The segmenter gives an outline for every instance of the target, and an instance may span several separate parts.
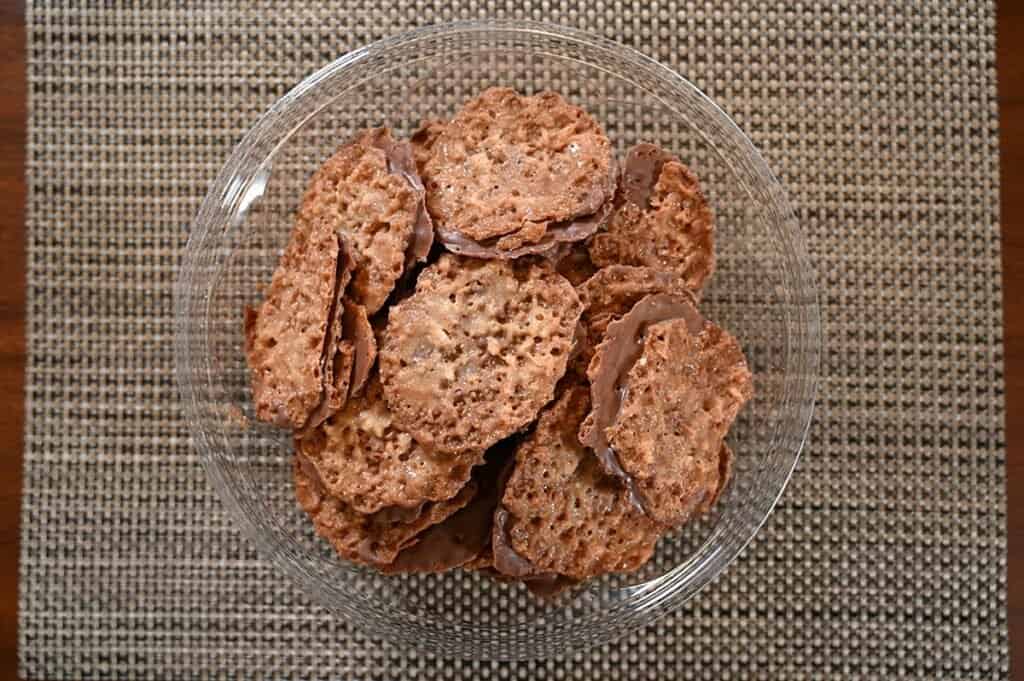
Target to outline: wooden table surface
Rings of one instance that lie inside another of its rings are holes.
[[[0,370],[0,678],[17,679],[17,617],[18,557],[22,455],[23,451],[25,338],[25,205],[26,191],[24,177],[26,113],[24,9],[20,3],[0,2]]]
[[[1012,679],[1024,680],[1024,47],[1019,40],[1024,31],[1024,2],[1002,2],[998,4],[997,56],[1000,132],[1001,207],[1006,403],[1008,566],[1008,613],[1010,632],[1010,666]]]
[[[25,209],[26,187],[24,178],[26,113],[24,4],[0,0],[0,433],[0,450],[9,453],[0,458],[0,678],[17,679],[17,618],[18,554],[24,413],[25,321]],[[1000,119],[1002,256],[1004,297],[1008,519],[1008,572],[1012,678],[1024,681],[1024,208],[1024,45],[1010,37],[1024,35],[1024,3],[998,3],[997,57]]]

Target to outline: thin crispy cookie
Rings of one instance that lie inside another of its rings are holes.
[[[553,396],[555,384],[564,373],[581,307],[578,297],[569,282],[548,267],[539,264],[462,258],[447,254],[421,274],[414,294],[391,308],[379,359],[382,384],[396,422],[426,447],[449,452],[481,451],[527,425]]]
[[[737,341],[721,328],[692,314],[652,320],[649,325],[637,325],[633,310],[626,317],[609,325],[607,338],[599,347],[589,370],[594,396],[594,410],[580,429],[580,439],[599,452],[606,444],[627,483],[633,487],[645,512],[657,522],[669,526],[683,523],[695,512],[708,507],[721,490],[732,461],[723,469],[723,441],[740,408],[753,394],[752,377]],[[623,356],[624,344],[638,345],[643,349],[633,363],[615,363]],[[604,388],[610,382],[608,371],[618,375],[611,401]],[[640,334],[632,339],[618,333],[625,329]],[[640,308],[659,296],[650,296],[636,306]]]
[[[521,445],[516,455],[515,468],[502,499],[502,504],[509,514],[507,534],[515,551],[538,570],[581,579],[611,572],[625,572],[637,569],[649,559],[661,532],[659,527],[630,503],[624,490],[618,482],[604,474],[593,455],[580,444],[576,434],[590,407],[586,388],[577,386],[569,389],[541,415],[535,431]]]
[[[469,452],[456,455],[430,451],[417,443],[412,436],[397,426],[383,398],[379,381],[374,376],[368,384],[364,395],[350,398],[343,409],[329,418],[321,427],[297,442],[297,449],[315,468],[329,493],[361,513],[373,513],[383,508],[394,506],[410,507],[429,501],[440,501],[450,498],[458,492],[470,478],[472,467],[482,460],[482,453]]]
[[[353,562],[381,567],[394,561],[402,550],[414,545],[423,531],[447,518],[467,504],[475,493],[475,484],[466,485],[453,499],[434,503],[426,503],[413,509],[385,509],[370,515],[359,513],[343,502],[327,493],[315,469],[297,453],[292,464],[297,499],[301,508],[311,517],[317,534],[329,541],[340,556]]]
[[[424,192],[409,180],[412,154],[407,143],[393,141],[387,129],[372,129],[364,132],[338,150],[313,176],[299,211],[298,221],[328,220],[352,247],[356,270],[349,294],[355,302],[364,305],[371,316],[382,306],[404,270],[420,214]]]
[[[714,268],[714,234],[712,213],[695,174],[675,157],[650,144],[640,144],[629,151],[615,203],[616,207],[604,231],[595,235],[588,244],[592,262],[599,267],[617,264],[648,267],[674,272],[685,281],[688,288],[697,295]]]
[[[251,371],[253,399],[257,418],[284,427],[301,428],[320,402],[323,394],[323,360],[329,340],[328,334],[338,278],[339,241],[330,223],[322,220],[297,223],[259,309],[245,308],[246,354]]]
[[[312,431],[329,416],[339,410],[347,399],[355,354],[355,347],[352,341],[347,340],[343,320],[345,302],[343,298],[346,289],[351,280],[354,263],[343,240],[339,240],[341,244],[338,259],[335,298],[329,314],[329,330],[321,363],[322,383],[323,387],[319,404],[314,408],[299,432],[303,433]]]
[[[578,107],[568,104],[559,94],[548,92],[525,97],[508,88],[491,88],[470,102],[433,137],[430,128],[424,135],[431,154],[420,167],[427,190],[427,205],[442,240],[448,245],[460,241],[485,246],[498,252],[509,251],[540,243],[552,225],[595,214],[613,196],[616,170],[610,143],[595,119]],[[575,229],[583,239],[587,228]]]

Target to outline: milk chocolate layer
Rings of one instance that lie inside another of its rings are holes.
[[[343,300],[343,338],[353,344],[354,358],[352,364],[350,391],[352,395],[359,395],[366,384],[377,355],[377,346],[375,337],[364,307],[347,300]]]
[[[642,208],[650,208],[650,197],[658,180],[663,164],[674,159],[672,155],[652,144],[642,143],[630,149],[627,155],[620,181],[620,201],[632,202]]]
[[[502,237],[496,237],[482,241],[476,241],[456,231],[442,228],[438,228],[438,236],[447,249],[453,252],[470,257],[512,259],[528,255],[539,255],[554,261],[560,260],[566,253],[565,246],[572,243],[585,240],[594,234],[609,220],[613,207],[611,200],[602,205],[597,212],[565,221],[549,224],[542,238],[537,243],[529,243],[510,249],[503,249],[497,246]]]
[[[417,543],[401,552],[392,564],[381,569],[385,572],[439,572],[461,566],[476,559],[488,549],[491,539],[493,517],[507,473],[508,456],[499,445],[488,452],[488,461],[475,470],[470,484],[476,485],[477,491],[471,502],[447,519],[424,532]]]
[[[601,343],[588,371],[591,382],[592,413],[583,426],[580,439],[583,444],[592,448],[606,472],[622,481],[628,490],[631,504],[644,511],[644,502],[632,477],[624,470],[607,438],[606,430],[614,425],[618,417],[623,399],[629,388],[627,379],[629,372],[643,352],[644,338],[648,327],[656,323],[673,319],[685,319],[692,333],[698,334],[704,321],[690,300],[662,293],[645,297],[618,321],[609,324],[605,340]]]
[[[493,566],[500,574],[520,579],[531,593],[539,598],[548,599],[553,598],[579,583],[577,580],[552,572],[542,571],[516,551],[512,546],[508,531],[509,513],[502,505],[495,511],[492,538]]]
[[[516,551],[512,545],[509,533],[509,523],[512,516],[505,507],[499,503],[495,508],[493,518],[491,545],[493,557],[493,568],[504,575],[517,578],[536,577],[542,573],[531,562]],[[514,460],[510,459],[504,467],[499,477],[497,488],[499,501],[504,494],[505,489],[514,469]]]
[[[372,145],[385,152],[388,172],[402,177],[420,197],[414,225],[413,234],[406,252],[406,268],[415,263],[425,261],[432,247],[434,236],[434,226],[425,205],[425,189],[416,167],[413,147],[409,142],[395,140],[389,136],[380,135],[372,141]]]
[[[492,539],[492,547],[494,554],[494,567],[503,574],[518,578],[535,578],[545,575],[528,560],[521,555],[512,547],[508,527],[510,515],[503,506],[499,506],[495,512]]]

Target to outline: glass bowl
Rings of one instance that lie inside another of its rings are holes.
[[[681,75],[626,47],[573,30],[536,23],[486,22],[428,27],[374,43],[343,56],[312,75],[273,105],[242,138],[213,184],[193,224],[176,289],[176,356],[178,381],[193,439],[216,492],[265,558],[331,612],[380,638],[448,656],[494,659],[546,657],[605,642],[679,607],[722,571],[753,537],[782,493],[802,447],[812,411],[819,351],[819,319],[811,272],[788,199],[758,152],[727,115]],[[496,84],[530,93],[551,88],[588,110],[601,121],[620,153],[640,140],[656,143],[676,153],[697,172],[716,214],[718,265],[701,306],[707,316],[738,336],[755,374],[756,396],[743,410],[728,439],[737,456],[734,480],[712,513],[661,542],[653,559],[637,573],[596,579],[573,598],[552,602],[537,601],[518,584],[499,583],[475,572],[386,577],[341,561],[315,533],[294,500],[290,464],[292,449],[289,435],[253,420],[242,334],[242,305],[258,301],[288,237],[293,215],[308,177],[340,143],[364,127],[386,125],[408,136],[423,119],[450,116],[463,101]]]

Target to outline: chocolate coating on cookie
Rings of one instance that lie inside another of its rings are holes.
[[[425,205],[425,189],[418,172],[414,146],[410,142],[393,140],[386,129],[376,129],[370,140],[371,144],[385,152],[388,171],[392,174],[401,176],[419,196],[412,234],[406,253],[406,269],[418,262],[425,261],[432,247],[434,238],[434,226]]]
[[[632,476],[625,471],[607,436],[607,431],[618,421],[623,398],[627,392],[629,372],[640,358],[644,348],[644,339],[648,328],[657,322],[680,318],[685,319],[695,333],[699,332],[703,321],[696,309],[689,300],[660,294],[647,296],[633,307],[621,320],[609,325],[607,333],[588,369],[593,409],[580,430],[580,441],[592,449],[606,472],[622,481],[629,494],[630,501],[640,510],[644,510],[644,502]]]
[[[489,549],[492,521],[504,482],[501,478],[502,471],[510,461],[505,461],[491,450],[486,464],[476,468],[472,480],[478,491],[468,504],[443,522],[427,530],[420,538],[416,545],[400,553],[393,563],[385,568],[383,572],[438,572],[473,563],[476,568],[489,563]]]
[[[301,429],[297,430],[300,434],[310,432],[342,407],[349,394],[353,366],[355,359],[355,348],[351,331],[346,329],[344,323],[345,307],[348,303],[342,298],[351,280],[354,264],[345,242],[341,240],[342,247],[339,252],[335,298],[330,313],[329,333],[321,363],[323,388],[320,402],[312,412]]]
[[[635,146],[628,151],[620,181],[618,203],[631,203],[645,210],[651,208],[651,198],[665,163],[673,162],[680,163],[677,157],[651,144],[642,143]]]
[[[343,300],[343,336],[351,344],[353,357],[351,365],[351,376],[350,393],[354,396],[360,395],[366,384],[377,358],[377,345],[374,331],[369,321],[365,308],[348,300]]]
[[[580,216],[593,216],[613,197],[616,171],[610,142],[594,119],[583,110],[566,102],[559,94],[548,92],[526,97],[507,88],[491,88],[470,102],[431,139],[429,131],[421,148],[429,147],[430,153],[420,168],[427,190],[427,205],[441,238],[449,248],[467,254],[474,249],[487,249],[490,258],[501,252],[536,253],[550,248],[549,228],[561,233],[554,241],[585,238],[600,224],[602,218],[574,223]]]
[[[312,432],[332,415],[341,409],[348,397],[354,357],[354,347],[352,343],[341,338],[339,330],[337,340],[332,344],[331,361],[325,363],[324,374],[324,391],[320,402],[310,415],[303,427],[294,431],[301,436]]]
[[[576,289],[584,308],[580,319],[584,332],[580,358],[584,372],[593,356],[593,349],[603,340],[609,323],[618,319],[627,313],[645,296],[658,293],[680,296],[696,302],[687,288],[685,281],[673,272],[643,267],[613,265],[600,269]]]
[[[425,447],[447,452],[481,451],[530,423],[553,395],[555,385],[565,371],[581,306],[570,283],[543,264],[471,259],[446,254],[420,274],[415,293],[391,308],[379,358],[384,392],[397,424]]]
[[[553,262],[561,260],[567,253],[566,246],[587,239],[605,225],[612,213],[612,205],[609,200],[596,213],[561,222],[547,224],[546,232],[534,241],[521,234],[515,239],[509,237],[495,238],[478,242],[457,232],[443,228],[438,228],[438,234],[441,241],[449,251],[462,255],[481,258],[490,258],[513,259],[529,255],[538,255],[546,258]]]
[[[630,311],[642,298],[652,294],[667,294],[685,297],[692,303],[696,302],[686,286],[686,282],[673,272],[644,267],[612,265],[600,270],[578,287],[577,291],[584,306],[583,319],[597,336],[603,336],[609,322],[617,319]]]
[[[652,145],[642,143],[628,152],[615,202],[616,207],[604,231],[595,235],[589,243],[589,253],[594,264],[601,267],[617,264],[648,267],[675,272],[686,282],[687,288],[698,294],[714,268],[714,234],[712,213],[695,174],[675,157]]]

